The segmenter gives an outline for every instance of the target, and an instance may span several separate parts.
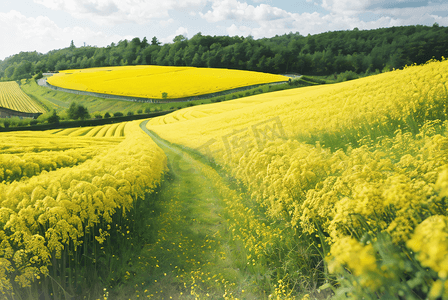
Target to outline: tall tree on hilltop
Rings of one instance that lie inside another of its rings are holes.
[[[162,43],[161,42],[160,43],[155,35],[151,40],[151,45],[154,46],[158,46]]]

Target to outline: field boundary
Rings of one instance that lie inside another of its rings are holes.
[[[58,91],[66,92],[80,95],[84,95],[98,97],[108,99],[113,99],[136,102],[159,103],[165,103],[186,102],[196,100],[201,100],[224,95],[236,92],[248,90],[254,88],[261,86],[268,85],[272,86],[285,83],[288,83],[288,81],[282,81],[270,83],[265,83],[253,85],[231,89],[219,92],[206,94],[195,96],[181,98],[165,99],[167,100],[139,97],[124,96],[101,93],[82,91],[57,87],[52,85],[48,83],[45,77],[37,81],[38,85],[52,89]]]
[[[155,112],[147,114],[137,115],[118,117],[113,117],[105,119],[95,119],[83,120],[60,122],[61,123],[46,124],[29,126],[4,128],[0,127],[0,132],[23,131],[36,131],[58,129],[62,128],[64,129],[69,128],[82,127],[86,127],[104,125],[117,123],[136,120],[143,119],[147,119],[164,115],[172,112],[176,110],[168,110],[170,111]]]
[[[14,110],[0,106],[0,118],[20,117],[21,118],[31,118],[35,119],[43,113],[35,113],[23,112],[15,110]]]

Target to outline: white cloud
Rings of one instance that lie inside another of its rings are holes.
[[[18,11],[0,12],[0,40],[4,41],[0,48],[0,58],[13,53],[36,50],[42,52],[68,46],[73,38],[76,46],[81,46],[84,41],[88,44],[102,46],[124,39],[131,39],[136,36],[143,36],[147,34],[148,26],[130,25],[129,23],[145,24],[153,20],[151,28],[157,36],[164,37],[159,40],[166,43],[171,43],[174,37],[180,34],[188,35],[188,28],[207,28],[207,33],[213,35],[225,34],[243,36],[251,35],[256,38],[269,37],[297,31],[303,35],[330,31],[351,29],[355,27],[362,29],[418,24],[432,25],[436,21],[442,26],[448,26],[448,5],[445,0],[395,0],[389,1],[377,0],[300,0],[306,5],[319,3],[319,11],[300,13],[276,7],[273,0],[120,0],[32,0],[48,9],[47,16],[27,17]],[[77,18],[88,19],[102,25],[114,25],[101,27],[106,34],[83,25],[76,27],[69,25],[73,20],[50,19],[59,11],[63,11]],[[119,23],[128,23],[124,26]]]
[[[236,0],[221,0],[213,2],[212,9],[204,14],[200,13],[201,17],[205,19],[209,22],[216,22],[225,20],[250,21],[264,21],[278,19],[287,17],[293,15],[282,9],[265,4],[261,4],[257,6],[250,5],[245,2],[240,2]]]
[[[448,12],[448,4],[446,4],[417,0],[406,1],[400,0],[387,1],[377,0],[368,0],[364,1],[352,0],[323,0],[322,7],[330,11],[330,14],[322,17],[331,23],[331,30],[346,29],[357,27],[360,29],[372,29],[382,27],[400,26],[422,24],[432,25],[436,20],[441,25],[448,26],[448,19],[439,17],[438,14],[444,12]],[[376,19],[366,22],[359,19],[359,15],[363,13],[370,13]]]
[[[409,18],[414,17],[412,18],[418,17],[431,12],[437,15],[437,12],[448,11],[448,4],[443,4],[442,1],[433,2],[426,0],[394,0],[390,1],[376,0],[367,0],[363,1],[355,0],[322,0],[322,7],[329,11],[338,15],[355,15],[366,12],[371,12],[380,15],[388,15],[394,17]]]
[[[175,36],[179,35],[183,35],[187,36],[188,32],[188,29],[183,27],[180,27],[176,30],[175,35]]]
[[[255,38],[270,37],[278,34],[279,35],[290,32],[298,32],[302,34],[306,34],[310,32],[318,32],[327,25],[320,14],[316,12],[312,13],[294,14],[285,18],[273,20],[268,20],[261,22],[257,22],[257,26],[252,27],[244,26],[238,26],[234,24],[226,29],[229,35],[241,35],[246,36],[250,34]]]
[[[162,20],[158,23],[163,27],[166,27],[173,23],[174,23],[174,19],[170,18],[167,20]]]
[[[255,6],[236,0],[214,0],[211,9],[204,13],[200,13],[201,17],[211,23],[223,21],[233,21],[232,25],[226,28],[227,35],[246,35],[250,34],[256,38],[267,37],[290,32],[298,32],[304,35],[309,33],[314,34],[327,31],[343,30],[352,29],[356,26],[360,29],[368,29],[415,24],[431,24],[437,21],[441,26],[446,24],[448,18],[434,17],[442,11],[448,11],[448,4],[434,3],[430,5],[424,0],[412,0],[408,1],[396,0],[386,2],[382,0],[323,0],[321,6],[330,12],[326,14],[315,13],[295,13],[265,4]],[[363,13],[371,13],[371,19],[361,19]]]
[[[405,19],[407,18],[412,19],[416,19],[424,17],[430,15],[437,15],[442,12],[448,12],[448,4],[442,4],[438,5],[431,5],[424,7],[418,7],[396,8],[391,9],[381,8],[373,11],[379,14],[387,14],[399,17]]]
[[[245,26],[239,26],[239,27],[234,24],[233,24],[225,30],[229,36],[247,36],[252,34],[252,28]]]
[[[332,12],[337,14],[350,15],[358,14],[359,13],[366,10],[370,3],[374,1],[374,0],[359,1],[353,0],[323,0],[322,3],[322,7]]]
[[[304,35],[310,33],[315,34],[327,31],[332,31],[352,29],[356,27],[360,29],[370,29],[405,25],[405,20],[389,17],[391,16],[382,16],[375,20],[367,22],[361,20],[355,16],[339,15],[333,14],[321,15],[316,12],[311,14],[307,13],[294,15],[294,17],[264,22],[259,22],[257,25],[252,27],[232,25],[226,29],[227,33],[232,36],[234,35],[243,36],[251,35],[255,38],[271,37],[277,34],[280,35],[290,32],[298,32]],[[438,21],[440,25],[443,23]]]
[[[129,22],[142,24],[155,19],[164,19],[169,18],[169,10],[183,10],[185,9],[194,10],[204,6],[208,0],[117,0],[33,0],[34,2],[45,6],[54,10],[61,10],[66,12],[77,18],[88,18],[101,25],[113,24]]]
[[[81,27],[60,27],[46,16],[31,17],[27,17],[17,11],[13,10],[7,13],[0,12],[0,40],[8,42],[2,42],[2,47],[0,47],[0,60],[14,53],[18,53],[22,51],[36,51],[44,53],[53,49],[57,49],[69,46],[72,39],[76,46],[82,46],[84,42],[90,45],[104,46],[121,39],[130,39],[130,36],[106,35],[101,32],[96,32],[90,29]]]
[[[322,15],[316,12],[312,13],[292,13],[282,9],[265,4],[261,4],[257,6],[253,6],[246,3],[235,0],[218,0],[213,3],[212,9],[200,16],[209,22],[215,22],[227,20],[236,21],[225,31],[230,35],[241,35],[246,36],[250,33],[254,38],[269,37],[278,34],[282,34],[290,32],[311,33],[318,31],[318,29],[329,30],[323,25],[328,22],[323,20]],[[238,25],[243,22],[250,22],[256,24],[256,26],[248,27],[246,24]]]

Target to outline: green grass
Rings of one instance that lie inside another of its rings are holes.
[[[156,215],[153,222],[154,226],[153,231],[157,232],[153,243],[146,244],[141,251],[135,253],[135,264],[129,276],[125,278],[122,285],[111,286],[110,295],[112,299],[135,299],[139,298],[166,299],[193,299],[197,297],[215,299],[222,299],[226,289],[241,297],[245,288],[246,299],[265,299],[251,293],[249,287],[251,281],[243,269],[238,268],[235,257],[236,251],[227,229],[226,220],[223,213],[223,204],[218,191],[212,188],[213,184],[201,173],[202,163],[188,155],[178,148],[158,138],[153,137],[168,157],[170,172],[165,179],[155,202],[158,206]]]
[[[120,273],[107,288],[111,299],[236,299],[269,299],[269,295],[275,292],[280,269],[273,263],[279,260],[277,256],[269,258],[270,263],[263,261],[249,261],[247,250],[241,240],[235,237],[232,220],[222,192],[219,188],[224,185],[239,195],[244,194],[246,205],[251,206],[250,197],[239,185],[231,179],[226,171],[190,149],[169,143],[156,135],[146,130],[144,121],[141,126],[163,150],[167,156],[169,170],[154,200],[155,208],[151,215],[152,221],[151,232],[155,233],[151,242],[146,244],[131,257],[126,258],[128,265],[124,266]],[[287,258],[286,254],[294,257],[295,250],[280,254],[285,258],[277,264],[297,261],[296,257]],[[310,286],[295,294],[298,300],[308,291],[316,289]],[[322,294],[316,299],[327,299],[326,295]],[[293,238],[290,243],[296,243]]]

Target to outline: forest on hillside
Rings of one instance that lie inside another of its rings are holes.
[[[34,52],[22,52],[9,57],[0,62],[0,79],[4,81],[25,79],[42,72],[94,67],[128,65],[153,65],[225,68],[257,71],[280,74],[293,73],[316,75],[328,75],[350,71],[360,74],[367,74],[401,68],[414,63],[421,64],[434,57],[438,59],[447,55],[448,43],[448,27],[442,27],[436,23],[432,26],[417,25],[385,28],[370,30],[357,30],[337,31],[305,36],[297,32],[269,38],[256,39],[252,37],[226,36],[211,36],[198,33],[189,39],[182,35],[175,36],[172,43],[161,44],[155,36],[150,41],[136,37],[130,41],[122,40],[104,47],[94,47],[90,46],[76,47],[73,42],[67,48],[51,51],[45,54]]]

